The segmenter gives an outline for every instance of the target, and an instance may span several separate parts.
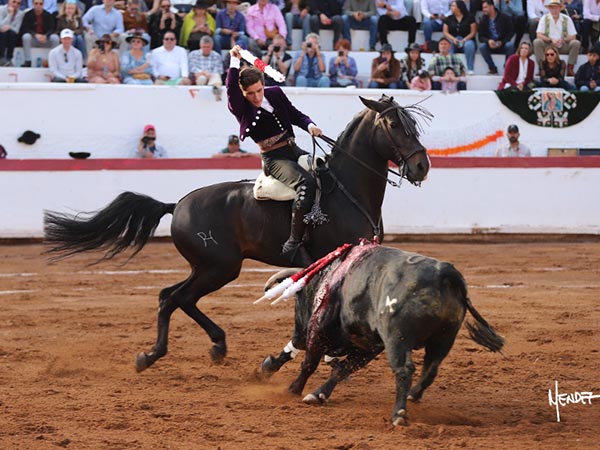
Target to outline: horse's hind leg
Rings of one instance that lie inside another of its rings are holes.
[[[158,334],[156,342],[150,353],[141,352],[137,355],[136,362],[136,371],[141,372],[153,364],[157,360],[167,353],[168,334],[169,328],[170,318],[172,314],[179,306],[171,300],[171,294],[187,281],[183,281],[170,287],[163,289],[159,295],[159,308],[157,324]]]

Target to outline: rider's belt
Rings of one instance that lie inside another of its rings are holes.
[[[295,137],[288,137],[282,140],[279,140],[286,135],[284,133],[281,135],[275,136],[272,138],[266,139],[257,143],[262,153],[269,152],[285,146],[292,146],[295,142]]]

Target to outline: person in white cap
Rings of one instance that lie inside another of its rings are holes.
[[[71,29],[66,28],[61,31],[60,36],[61,44],[50,51],[48,57],[49,68],[52,73],[53,77],[51,81],[56,82],[86,82],[82,77],[83,62],[82,53],[72,45],[74,34]]]
[[[534,53],[539,65],[544,58],[544,53],[547,47],[553,46],[558,49],[560,54],[568,54],[567,69],[567,76],[574,76],[574,66],[577,61],[581,44],[576,38],[577,33],[573,22],[571,18],[565,14],[561,14],[562,4],[561,0],[550,0],[545,4],[550,13],[545,14],[539,21],[537,29],[537,38],[533,41]]]

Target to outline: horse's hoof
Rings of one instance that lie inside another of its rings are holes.
[[[323,405],[327,403],[327,399],[323,393],[322,395],[322,393],[317,396],[311,393],[304,397],[303,402],[307,404],[316,405],[318,406]]]
[[[269,355],[269,356],[265,358],[261,365],[261,375],[266,379],[270,378],[274,373],[278,371],[278,368],[275,367],[275,360],[272,355]]]
[[[139,373],[143,371],[149,367],[147,356],[148,356],[145,352],[141,352],[137,355],[135,364],[136,370],[136,372]]]
[[[392,421],[393,426],[403,425],[404,426],[408,425],[408,422],[407,413],[405,409],[400,409],[395,415]]]
[[[210,350],[210,355],[213,363],[216,364],[221,364],[223,361],[226,355],[226,349],[223,345],[215,344]]]

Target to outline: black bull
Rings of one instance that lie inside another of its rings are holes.
[[[306,350],[299,377],[289,386],[289,391],[300,396],[308,379],[316,369],[323,355],[347,357],[333,365],[329,379],[314,392],[304,397],[305,402],[315,404],[325,403],[338,383],[369,362],[384,350],[396,379],[396,398],[392,419],[394,425],[407,421],[406,400],[419,400],[424,391],[435,379],[441,362],[449,352],[468,310],[475,319],[474,323],[467,322],[468,331],[475,342],[495,352],[502,349],[504,341],[474,308],[468,297],[466,284],[461,274],[452,264],[420,255],[382,246],[354,246],[342,261],[337,261],[310,281],[304,289],[297,294],[295,308],[295,327],[292,341],[277,358],[270,356],[263,361],[262,370],[268,377],[294,356],[290,351]],[[425,347],[423,368],[419,381],[411,388],[413,371],[412,350]],[[288,269],[272,277],[267,285],[285,276]]]

